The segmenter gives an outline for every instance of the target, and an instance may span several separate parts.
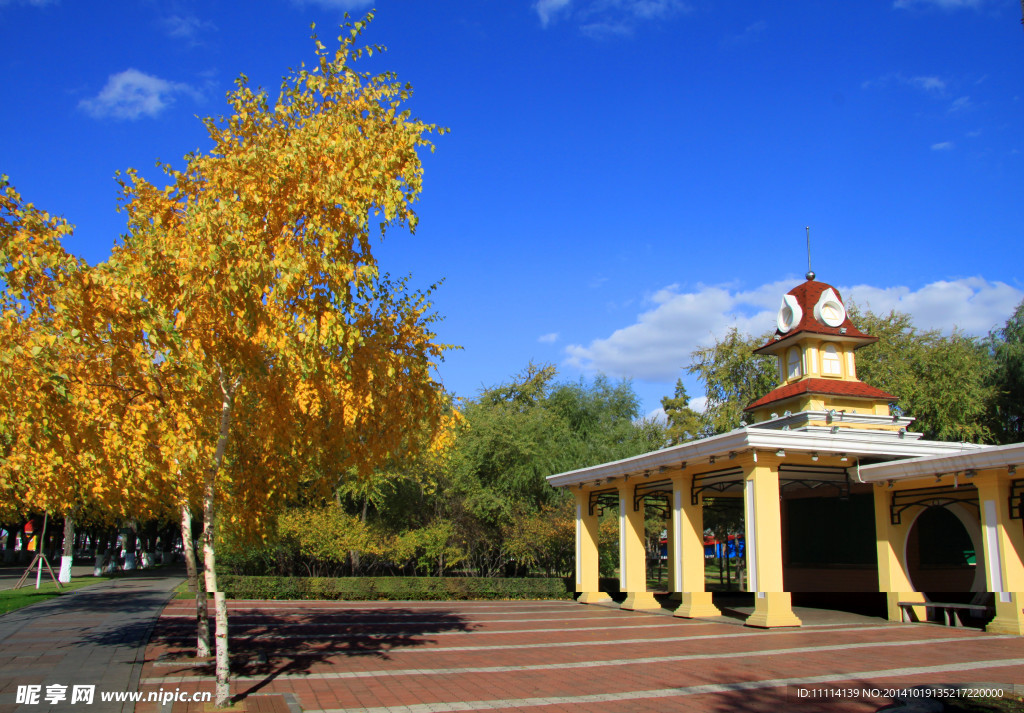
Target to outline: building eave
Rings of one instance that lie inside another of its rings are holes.
[[[956,454],[940,454],[866,466],[860,468],[860,478],[865,482],[875,482],[925,477],[971,470],[1000,469],[1024,464],[1024,442],[1000,446],[979,446],[970,451]]]
[[[812,427],[799,431],[775,430],[748,426],[715,436],[604,464],[548,476],[547,481],[553,487],[576,486],[624,476],[659,472],[663,469],[678,469],[682,463],[694,463],[713,457],[726,457],[750,450],[834,453],[842,453],[852,458],[894,459],[959,454],[965,452],[974,452],[984,447],[973,444],[918,440],[889,431],[885,432],[847,429],[834,433],[827,427]]]

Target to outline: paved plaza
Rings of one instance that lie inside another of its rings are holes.
[[[893,624],[883,619],[797,608],[806,625],[800,629],[760,630],[744,627],[738,618],[682,620],[658,612],[642,613],[562,601],[510,602],[235,602],[230,603],[235,693],[250,710],[305,711],[309,713],[429,713],[442,711],[517,710],[536,712],[709,711],[736,713],[770,711],[874,711],[893,702],[884,689],[943,684],[1015,684],[1024,691],[1024,638],[989,635],[977,630],[925,624]],[[212,689],[212,667],[186,657],[194,635],[193,602],[175,600],[161,614],[147,650],[140,690],[193,692]],[[853,697],[813,700],[799,695],[798,686],[855,690]],[[135,709],[141,713],[171,710],[143,702]],[[203,710],[202,706],[175,704],[173,711]]]

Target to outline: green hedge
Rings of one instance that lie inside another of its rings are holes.
[[[229,598],[266,600],[270,599],[327,600],[441,600],[573,599],[573,582],[562,578],[485,578],[463,577],[354,577],[338,578],[218,575],[218,584]]]

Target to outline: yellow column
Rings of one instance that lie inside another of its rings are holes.
[[[589,502],[589,492],[576,489],[574,493],[576,500],[576,540],[575,561],[576,565],[575,582],[575,590],[580,593],[577,601],[585,604],[611,600],[607,593],[599,591],[598,516],[590,513]]]
[[[681,596],[680,583],[676,563],[680,557],[680,553],[676,544],[677,538],[674,534],[675,528],[676,530],[674,517],[670,516],[668,524],[666,555],[667,586],[671,601],[679,601]],[[672,512],[671,499],[670,500],[670,513]]]
[[[781,516],[780,509],[780,489],[777,465],[773,463],[758,463],[756,454],[746,473],[744,485],[745,527],[745,541],[749,590],[755,592],[755,609],[745,622],[747,626],[766,628],[789,626],[800,626],[802,622],[792,611],[791,595],[783,589]]]
[[[1024,530],[1020,521],[1010,521],[1009,514],[1010,480],[1006,479],[1000,480],[994,471],[977,475],[974,482],[978,489],[983,538],[987,588],[995,597],[996,616],[986,627],[986,631],[994,633],[1024,635]]]
[[[910,525],[910,513],[904,511],[901,524],[897,525],[891,524],[890,506],[893,491],[887,488],[886,483],[877,483],[874,488],[876,543],[878,565],[879,591],[887,593],[887,616],[890,621],[902,621],[903,615],[897,602],[925,602],[923,593],[915,591],[909,577],[908,570],[904,557],[905,547]],[[912,608],[914,615],[920,621],[926,620],[926,611],[924,606]]]
[[[688,618],[720,616],[721,612],[712,602],[711,593],[705,591],[703,539],[703,511],[701,501],[693,506],[690,491],[692,476],[680,475],[673,477],[672,510],[672,526],[670,541],[678,554],[671,564],[681,597],[681,604],[674,612],[675,616]]]
[[[642,500],[634,510],[633,502],[634,488],[625,478],[619,485],[619,536],[620,590],[628,595],[620,608],[629,610],[646,609],[657,609],[661,607],[652,594],[647,591],[646,582],[646,553],[644,545],[644,510]]]

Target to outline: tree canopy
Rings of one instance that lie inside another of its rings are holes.
[[[711,346],[696,350],[691,355],[691,364],[687,370],[690,374],[695,374],[704,385],[707,398],[706,406],[700,417],[703,427],[698,430],[702,436],[723,433],[739,427],[744,420],[744,409],[750,402],[772,390],[778,383],[775,357],[754,354],[754,349],[765,343],[769,337],[765,335],[759,337],[741,334],[736,327],[732,327],[722,339],[717,341]],[[670,428],[675,428],[679,425],[671,419],[690,416],[684,411],[670,418]]]
[[[415,203],[423,186],[419,151],[432,148],[427,136],[438,128],[413,118],[405,106],[411,90],[389,73],[374,75],[353,69],[353,62],[383,48],[356,46],[365,22],[346,24],[332,53],[314,36],[314,66],[289,73],[275,102],[242,77],[228,97],[229,117],[204,120],[212,149],[187,155],[183,170],[162,165],[170,184],[161,190],[130,169],[120,181],[128,231],[105,264],[92,268],[66,253],[61,244],[71,226],[23,202],[4,179],[0,218],[0,264],[3,270],[1,372],[5,395],[0,398],[0,492],[19,506],[67,510],[94,503],[112,513],[137,514],[203,500],[207,590],[217,594],[214,532],[218,517],[259,519],[305,486],[331,493],[338,469],[368,477],[397,454],[428,451],[442,436],[447,398],[431,371],[445,348],[436,341],[429,297],[382,273],[372,252],[372,239],[396,226],[416,229]],[[226,608],[217,601],[217,703],[227,702]]]

